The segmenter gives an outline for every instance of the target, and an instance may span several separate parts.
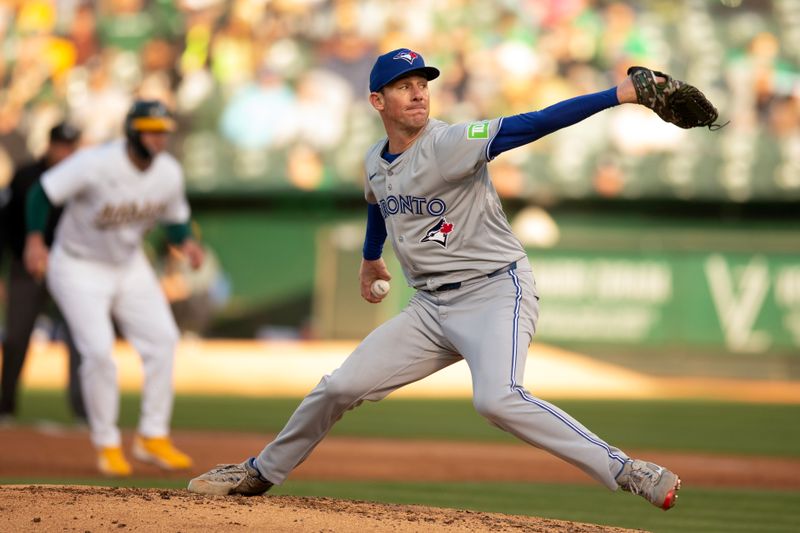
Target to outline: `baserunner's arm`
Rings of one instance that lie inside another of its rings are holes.
[[[192,235],[191,227],[188,221],[181,223],[172,223],[164,225],[164,230],[169,243],[178,246],[184,243],[184,241]]]
[[[26,269],[34,279],[41,280],[46,272],[49,253],[44,238],[45,230],[52,205],[40,182],[36,182],[30,189],[26,198],[26,227],[27,233],[23,255],[23,261]]]
[[[26,227],[26,233],[37,232],[44,234],[46,228],[48,219],[52,205],[43,188],[40,182],[37,181],[30,189],[26,197],[25,213]]]
[[[186,222],[172,223],[165,224],[164,228],[168,243],[174,246],[188,259],[190,266],[194,269],[199,269],[205,258],[205,251],[201,244],[195,240],[192,229],[191,222],[187,220]]]

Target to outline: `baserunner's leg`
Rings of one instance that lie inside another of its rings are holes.
[[[80,368],[81,385],[93,444],[99,449],[120,447],[121,438],[117,423],[119,408],[119,394],[117,368],[112,355],[114,339],[114,333],[110,312],[117,274],[113,265],[106,265],[71,256],[56,246],[50,256],[47,280],[50,293],[57,304],[67,323],[75,343],[83,358]]]
[[[170,434],[170,423],[174,399],[173,371],[175,349],[180,335],[167,300],[152,268],[143,253],[138,253],[130,260],[121,276],[120,289],[116,295],[112,312],[122,333],[138,352],[142,360],[144,377],[142,388],[141,409],[137,433],[145,437],[164,437]]]

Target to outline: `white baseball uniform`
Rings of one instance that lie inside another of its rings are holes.
[[[501,119],[452,126],[431,118],[424,130],[407,150],[390,162],[382,156],[388,139],[380,140],[367,152],[365,194],[368,202],[379,204],[393,248],[410,286],[418,289],[403,312],[371,332],[338,369],[324,379],[302,402],[280,434],[255,459],[260,472],[272,483],[281,483],[298,464],[302,462],[344,413],[365,400],[378,401],[398,388],[418,380],[464,358],[471,370],[475,409],[495,425],[529,443],[569,461],[612,490],[619,487],[615,478],[629,457],[608,444],[560,409],[530,394],[522,384],[528,348],[535,331],[540,308],[533,275],[525,250],[512,232],[488,173],[489,147],[501,125]]]
[[[111,354],[115,337],[111,317],[142,358],[144,373],[141,410],[138,431],[144,437],[168,436],[174,393],[172,378],[174,351],[179,333],[167,301],[141,246],[144,235],[156,222],[181,223],[188,221],[190,212],[184,192],[183,175],[180,165],[170,154],[158,154],[146,170],[140,171],[128,158],[124,139],[79,151],[43,175],[42,186],[51,203],[65,206],[47,267],[47,284],[68,323],[78,349],[83,356],[80,370],[92,441],[98,447],[120,446],[120,433],[118,428],[119,392],[116,366]]]

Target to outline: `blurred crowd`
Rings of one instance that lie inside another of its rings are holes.
[[[533,198],[673,196],[733,199],[800,197],[800,3],[787,0],[744,2],[733,0],[654,0],[635,2],[592,0],[501,0],[489,3],[466,0],[99,0],[1,0],[0,31],[4,59],[0,66],[0,187],[18,163],[42,153],[49,127],[66,117],[84,131],[83,144],[99,143],[118,135],[126,109],[135,95],[164,100],[175,112],[181,126],[173,150],[184,162],[191,191],[359,189],[362,178],[361,159],[365,150],[383,131],[366,98],[369,70],[377,54],[404,45],[415,49],[444,73],[432,86],[432,115],[453,122],[528,112],[576,95],[616,85],[630,65],[643,64],[691,81],[706,92],[731,124],[717,133],[678,130],[638,106],[625,106],[506,155],[493,163],[498,190],[503,196]]]

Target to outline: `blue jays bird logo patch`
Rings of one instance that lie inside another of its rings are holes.
[[[419,242],[434,242],[445,248],[447,247],[447,239],[454,229],[454,224],[448,222],[443,216],[435,225],[428,229],[425,236]]]
[[[418,54],[410,50],[402,50],[392,58],[396,60],[398,59],[402,59],[406,61],[412,65],[418,56]]]

